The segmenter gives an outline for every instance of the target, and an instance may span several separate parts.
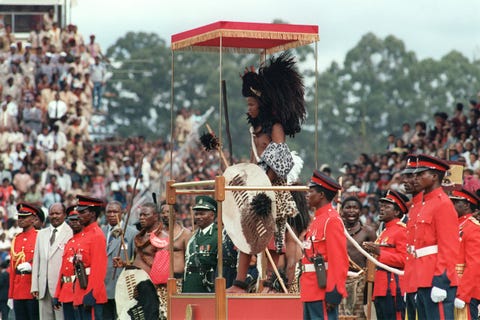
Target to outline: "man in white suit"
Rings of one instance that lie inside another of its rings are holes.
[[[55,310],[52,305],[52,297],[54,296],[57,285],[65,243],[72,237],[72,231],[69,225],[65,222],[66,216],[66,211],[65,206],[61,203],[53,203],[49,209],[49,214],[50,226],[38,231],[36,244],[32,268],[32,281],[31,294],[39,300],[39,306],[40,320],[55,320],[64,319],[61,307]]]
[[[113,258],[120,256],[124,261],[125,257],[125,249],[129,260],[133,258],[135,246],[134,243],[134,238],[138,231],[131,226],[127,226],[124,237],[125,248],[122,248],[121,252],[118,250],[122,247],[121,238],[121,234],[124,228],[122,221],[123,212],[121,203],[117,201],[110,201],[106,207],[106,225],[102,226],[102,231],[104,232],[107,242],[107,258],[108,262],[107,267],[107,275],[105,279],[105,284],[107,291],[108,301],[104,306],[103,314],[104,320],[117,320],[115,298],[115,287],[118,278],[123,269],[113,267]]]

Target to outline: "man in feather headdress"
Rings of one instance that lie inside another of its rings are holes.
[[[258,164],[266,173],[273,185],[278,186],[287,184],[287,177],[294,166],[294,159],[286,143],[286,136],[292,137],[301,130],[301,125],[305,119],[304,90],[302,79],[295,67],[295,62],[288,52],[282,54],[276,58],[271,58],[268,63],[260,68],[257,74],[253,69],[247,70],[242,78],[243,82],[242,93],[247,102],[247,118],[250,128],[252,143],[251,162]],[[268,247],[270,251],[275,251],[274,259],[277,265],[280,255],[285,254],[285,230],[287,218],[295,216],[298,211],[291,193],[287,191],[277,191],[275,197],[277,210],[275,235]],[[227,292],[245,292],[246,288],[245,280],[251,256],[242,252],[239,259],[236,279]],[[268,286],[268,282],[264,284]]]

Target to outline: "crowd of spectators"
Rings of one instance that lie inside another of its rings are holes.
[[[16,41],[8,25],[0,30],[0,90],[1,97],[0,124],[0,216],[2,223],[0,233],[0,251],[6,255],[10,246],[10,240],[19,230],[16,224],[16,204],[25,201],[47,209],[53,202],[64,202],[67,206],[73,204],[76,194],[83,194],[107,200],[118,200],[127,208],[135,194],[143,194],[151,202],[151,196],[146,192],[159,189],[152,184],[169,179],[170,155],[170,144],[162,139],[147,142],[142,136],[123,139],[112,138],[97,142],[90,141],[88,124],[92,114],[102,110],[101,99],[105,76],[104,57],[94,35],[90,35],[90,42],[86,43],[75,25],[69,25],[62,30],[46,16],[43,24],[37,24],[30,34],[28,42]],[[376,226],[379,197],[389,188],[404,192],[399,173],[405,165],[405,156],[410,153],[424,153],[444,159],[464,163],[465,187],[475,192],[480,188],[480,103],[471,100],[466,111],[462,103],[457,103],[450,115],[446,112],[435,112],[431,127],[426,122],[406,123],[388,136],[384,152],[374,154],[361,154],[354,161],[338,164],[324,164],[320,169],[335,176],[343,175],[344,196],[357,195],[363,203],[362,222]],[[219,161],[215,153],[204,152],[197,139],[188,143],[188,137],[195,129],[195,123],[201,116],[183,109],[176,118],[179,149],[174,150],[173,177],[178,181],[187,181],[213,179],[219,172]],[[180,218],[188,228],[192,223],[191,209],[193,197],[178,196]]]
[[[89,122],[92,114],[104,112],[101,99],[107,75],[105,65],[108,60],[103,56],[100,46],[95,40],[95,35],[91,35],[88,44],[76,26],[71,24],[62,29],[58,25],[52,10],[43,14],[43,20],[34,26],[26,39],[13,33],[10,25],[5,24],[0,15],[0,216],[2,223],[2,230],[11,230],[4,236],[0,236],[0,250],[5,251],[9,240],[17,230],[15,226],[15,204],[22,201],[32,202],[45,208],[57,200],[70,201],[75,193],[80,191],[101,193],[104,188],[101,168],[96,168],[95,161],[99,164],[103,159],[93,158],[99,147],[92,145],[89,136]]]
[[[464,106],[461,102],[456,104],[454,110],[450,115],[446,112],[436,112],[433,116],[432,123],[429,127],[425,121],[418,121],[413,125],[404,122],[401,129],[388,135],[384,152],[372,154],[361,153],[355,161],[343,163],[339,170],[343,178],[343,185],[345,192],[345,196],[356,195],[363,203],[363,214],[361,218],[363,222],[377,227],[378,199],[389,189],[405,192],[401,179],[400,172],[405,167],[406,155],[411,154],[426,154],[463,165],[463,182],[466,189],[476,193],[480,188],[480,135],[480,103],[471,99],[468,110],[464,110]],[[329,167],[325,166],[324,170],[331,171]]]

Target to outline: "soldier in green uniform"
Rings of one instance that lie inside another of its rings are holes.
[[[183,293],[205,293],[214,292],[214,280],[216,272],[218,247],[217,234],[217,226],[215,222],[217,204],[215,200],[208,196],[197,196],[195,205],[193,208],[195,216],[196,230],[190,239],[186,250],[185,259],[186,264],[184,277],[183,288]]]

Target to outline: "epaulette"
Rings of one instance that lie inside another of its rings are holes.
[[[406,224],[404,222],[400,221],[399,220],[396,224],[402,227],[406,228]]]
[[[469,220],[475,224],[475,225],[480,226],[480,222],[475,218],[472,216],[473,217],[469,217]]]

